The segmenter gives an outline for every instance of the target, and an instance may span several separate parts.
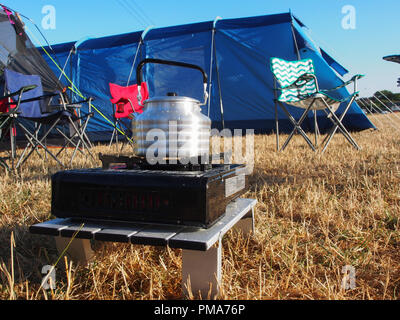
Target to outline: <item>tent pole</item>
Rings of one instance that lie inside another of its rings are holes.
[[[73,66],[72,59],[70,59],[70,56],[67,58],[71,60],[69,60],[70,66],[70,79],[72,79],[73,74],[71,73],[73,73],[72,69],[73,71]],[[74,95],[73,91],[72,90],[70,93],[69,91],[69,97],[71,102],[74,101],[72,100]],[[75,55],[76,53],[76,49],[73,45],[73,48],[75,48],[74,53]],[[71,50],[70,54],[72,54],[72,47]],[[63,69],[64,70],[65,66]]]
[[[136,63],[137,57],[142,45],[144,44],[144,39],[146,35],[153,27],[154,26],[149,26],[143,31],[140,37],[140,38],[137,49],[136,50],[134,59],[132,64],[131,67],[127,82],[126,86],[128,86],[131,78],[134,67]]]
[[[382,109],[381,111],[378,107],[375,107],[375,104],[370,100],[372,99],[366,98],[362,98],[365,100],[368,102],[369,102],[371,110],[373,110],[378,113],[382,113]]]
[[[126,85],[127,86],[128,86],[130,81],[133,69],[136,63],[136,58],[137,60],[138,53],[142,44],[142,38],[140,38],[137,49],[135,53],[134,59],[132,64],[131,67],[130,71]]]
[[[213,60],[214,53],[213,55],[213,53],[215,29],[213,27],[212,34],[211,49],[210,62],[209,79],[208,98],[207,115],[209,118],[210,114],[211,94],[212,78]]]
[[[224,118],[224,111],[222,97],[221,87],[219,70],[218,66],[218,62],[216,54],[216,45],[214,45],[214,57],[216,61],[216,65],[217,81],[219,94],[219,98],[221,115],[222,129],[225,129]]]
[[[317,118],[317,111],[313,109],[314,125],[315,144],[316,147],[318,145],[318,141],[319,129]],[[291,29],[294,42],[296,50],[297,58],[299,60],[301,60],[301,56],[298,45],[294,29],[295,28],[292,19],[291,25]]]
[[[382,109],[377,106],[372,100],[368,98],[368,99],[375,110],[381,111],[380,112],[382,115],[383,113]],[[393,127],[394,129],[399,130],[399,128],[394,125],[393,125],[392,121],[390,121],[390,123]],[[389,118],[389,120],[392,120],[392,119]]]
[[[383,114],[383,110],[375,104],[372,100],[373,99],[368,98],[368,99],[373,106],[374,106],[376,110],[379,110],[381,114]]]
[[[374,98],[380,103],[392,114],[397,118],[400,119],[400,117],[395,113],[385,104],[375,95],[374,94]]]
[[[388,98],[383,92],[379,91],[378,92],[382,95],[391,103],[393,104],[391,105],[395,105],[395,103]]]
[[[294,42],[296,50],[297,58],[299,60],[301,60],[301,56],[299,50],[297,40],[295,35],[293,21],[292,21],[291,25],[291,29]]]
[[[355,102],[360,103],[361,103],[365,108],[370,115],[373,115],[372,110],[369,109],[368,104],[367,102],[362,100],[362,98],[360,98]],[[374,125],[379,131],[379,127],[373,123],[371,119],[369,119]],[[377,119],[380,124],[382,124],[382,123]]]
[[[71,55],[72,54],[74,50],[74,46],[72,46],[67,58],[64,65],[62,69],[62,71],[60,71],[60,76],[59,74],[58,80],[61,80],[61,78],[64,72],[68,62],[69,62]],[[71,65],[71,62],[70,63]]]
[[[207,114],[208,118],[210,115],[211,95],[212,77],[212,73],[214,61],[214,48],[215,38],[216,28],[216,24],[218,20],[222,19],[221,17],[217,16],[214,21],[213,23],[212,34],[211,44],[210,57],[210,61],[209,80],[208,99]]]
[[[361,99],[362,98],[359,99],[355,102],[361,104],[361,106],[365,108],[368,113],[372,113],[371,112],[365,104]]]
[[[371,109],[369,105],[368,107],[368,102],[363,100],[362,101],[360,97],[360,102],[362,102],[365,107],[369,113],[369,114],[373,115],[373,112],[372,107]]]
[[[397,130],[399,130],[398,125],[389,115],[390,114],[384,114],[387,116],[391,123],[393,127]],[[391,112],[393,112],[383,103],[375,96],[372,96],[377,100]],[[383,114],[383,111],[382,112]]]

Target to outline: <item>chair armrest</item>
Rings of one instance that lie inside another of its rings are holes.
[[[1,99],[3,99],[13,97],[13,96],[22,94],[23,92],[27,92],[37,87],[37,85],[32,85],[28,86],[25,86],[20,88],[19,90],[1,97]]]
[[[56,93],[52,94],[47,94],[40,96],[28,99],[22,100],[21,99],[21,103],[29,102],[39,100],[41,100],[45,98],[52,97],[57,95],[59,94]]]
[[[80,108],[82,104],[90,102],[95,99],[92,97],[90,97],[84,100],[79,101],[67,104],[68,107],[73,107]]]
[[[16,95],[18,95],[18,101],[14,101],[6,103],[6,105],[11,106],[13,105],[17,107],[10,108],[9,112],[3,113],[3,115],[8,114],[9,116],[18,114],[20,113],[19,108],[20,104],[25,101],[20,99],[22,99],[22,93],[27,92],[37,87],[37,85],[29,85],[27,86],[21,87],[19,90],[12,93],[10,93],[2,97],[2,99],[5,99],[10,98]]]
[[[87,103],[88,103],[88,113],[91,113],[92,111],[92,106],[91,102],[95,99],[93,97],[89,97],[89,98],[77,102],[71,103],[65,105],[66,108],[79,109],[80,109],[82,108],[82,104]]]
[[[356,85],[357,80],[360,79],[366,75],[357,74],[354,76],[349,80],[343,83],[343,84],[333,88],[320,90],[322,92],[328,92],[337,90],[347,86],[352,83],[355,83]],[[356,91],[356,90],[357,89],[353,90]]]
[[[357,74],[353,76],[350,81],[355,81],[364,77],[366,75],[359,74]]]

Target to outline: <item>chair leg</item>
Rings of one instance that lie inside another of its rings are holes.
[[[94,160],[93,156],[90,151],[90,149],[92,146],[90,140],[86,134],[86,129],[89,121],[92,115],[88,114],[85,120],[82,125],[81,117],[79,120],[73,121],[72,118],[68,118],[69,130],[69,135],[62,130],[55,128],[65,139],[65,143],[55,156],[57,157],[70,145],[74,146],[74,150],[70,159],[70,165],[72,165],[73,160],[75,156],[78,151],[85,156],[85,149],[92,159]],[[74,137],[78,137],[78,141],[74,141]],[[80,148],[81,142],[82,144],[82,148]]]
[[[79,146],[79,141],[76,143],[72,140],[75,136],[75,134],[70,137],[67,136],[64,132],[57,128],[55,129],[64,137],[66,141],[65,143],[56,155],[57,158],[62,152],[62,151],[66,149],[69,144],[73,145],[75,147],[72,155],[70,161],[70,166],[72,166],[72,162],[78,150],[82,155],[85,155],[85,152],[80,149]]]
[[[360,150],[361,149],[355,141],[347,130],[340,121],[337,121],[340,119],[334,120],[332,119],[333,124],[334,122],[334,126],[331,131],[329,135],[328,137],[327,135],[327,140],[322,151],[323,152],[325,151],[330,142],[337,130],[338,129],[340,130],[343,135],[347,140],[356,150]]]
[[[47,153],[56,161],[63,167],[64,167],[63,163],[45,146],[42,142],[58,123],[58,121],[56,121],[44,135],[40,140],[36,138],[34,134],[33,134],[19,122],[17,123],[20,128],[24,131],[25,137],[29,140],[28,144],[26,148],[27,148],[31,145],[31,150],[26,157],[25,155],[24,157],[25,150],[27,149],[25,149],[23,154],[20,158],[16,166],[16,169],[22,165],[37,148],[39,146],[41,146],[44,150]]]
[[[95,160],[91,152],[90,153],[90,148],[86,143],[81,131],[80,132],[80,128],[77,128],[72,119],[70,117],[68,118],[75,131],[73,135],[77,134],[79,138],[79,141],[78,141],[74,151],[73,158],[72,156],[71,162],[71,164],[74,156],[75,156],[76,152],[79,147],[80,143],[82,143],[82,146],[87,149],[86,150],[94,162]],[[86,130],[87,123],[87,121],[84,127]]]
[[[10,138],[11,157],[12,164],[12,168],[14,168],[14,163],[16,156],[16,138],[14,135],[15,130],[16,126],[15,127],[15,122],[13,121],[12,125],[11,125],[9,130]]]
[[[350,134],[345,128],[342,124],[334,119],[330,119],[334,125],[327,136],[325,138],[323,142],[324,147],[323,151],[325,150],[336,132],[339,128],[339,130],[347,140],[355,149],[359,150],[360,148]]]
[[[324,99],[322,99],[322,100],[327,107],[328,111],[325,110],[326,114],[332,116],[328,118],[333,122],[334,126],[332,128],[330,132],[324,140],[323,144],[324,146],[322,152],[324,152],[328,146],[330,142],[337,130],[338,129],[339,129],[347,140],[355,149],[359,150],[361,149],[355,141],[347,130],[342,123],[342,121],[348,110],[355,99],[355,97],[352,97],[352,98],[339,118],[336,115],[331,109]]]
[[[115,130],[113,130],[109,145],[110,148],[114,139],[114,136],[116,132],[116,128],[113,129]]]
[[[279,129],[278,112],[278,105],[276,99],[275,102],[275,119],[276,135],[276,151],[279,151],[280,146],[279,137]]]
[[[93,115],[90,115],[90,113],[87,117],[85,122],[82,128],[82,135],[86,140],[87,145],[91,148],[93,147],[93,146],[87,134],[86,135],[86,131],[89,121]]]
[[[118,152],[118,144],[119,140],[118,135],[118,126],[121,127],[120,121],[116,118],[114,118],[114,129],[112,133],[112,136],[110,140],[109,147],[111,147],[113,142],[115,136],[115,138],[116,148]]]
[[[315,140],[315,144],[313,145],[318,146],[318,139],[319,131],[317,119],[317,110],[313,110],[314,118],[314,128]]]
[[[182,249],[182,288],[185,295],[189,295],[191,292],[196,298],[200,292],[202,299],[207,299],[209,291],[211,300],[218,295],[221,283],[222,273],[221,260],[222,262],[222,247],[220,239],[216,246],[211,248],[206,251],[201,251]]]
[[[313,151],[316,151],[315,147],[307,135],[301,127],[301,125],[305,119],[312,106],[314,102],[315,101],[313,101],[308,108],[304,111],[302,115],[298,121],[296,121],[293,117],[281,103],[279,103],[281,107],[284,111],[291,122],[293,123],[294,127],[293,131],[291,133],[283,145],[281,149],[282,152],[286,147],[292,138],[295,132],[296,132],[300,133]]]

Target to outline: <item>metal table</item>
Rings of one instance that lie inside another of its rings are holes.
[[[254,208],[257,202],[255,199],[244,199],[240,198],[229,204],[225,213],[220,220],[208,229],[184,226],[141,223],[135,223],[116,221],[92,220],[79,221],[69,218],[59,218],[32,225],[29,229],[31,233],[54,236],[56,240],[56,246],[60,253],[64,251],[73,236],[74,238],[67,251],[71,259],[81,263],[86,263],[95,257],[90,244],[90,240],[118,242],[146,245],[165,246],[182,249],[182,288],[187,293],[187,285],[190,278],[190,286],[193,293],[201,292],[202,297],[206,297],[211,283],[211,289],[212,296],[218,295],[221,278],[221,240],[224,234],[234,226],[247,234],[254,231]]]

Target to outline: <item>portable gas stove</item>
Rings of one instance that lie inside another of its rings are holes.
[[[58,218],[95,219],[100,219],[135,222],[157,223],[203,227],[208,228],[223,216],[229,203],[247,191],[248,187],[247,177],[244,173],[245,166],[240,164],[186,164],[176,163],[149,165],[143,158],[105,155],[99,154],[103,164],[101,168],[60,171],[52,176],[52,214]]]

